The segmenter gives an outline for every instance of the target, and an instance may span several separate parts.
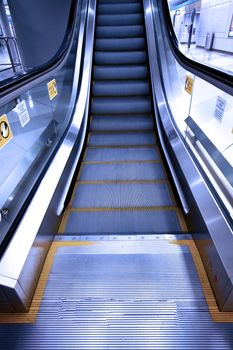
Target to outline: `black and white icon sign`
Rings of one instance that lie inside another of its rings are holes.
[[[0,125],[0,130],[1,136],[5,139],[7,139],[9,137],[10,131],[8,124],[4,121],[2,121]]]

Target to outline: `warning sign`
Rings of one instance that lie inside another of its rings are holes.
[[[47,84],[48,92],[50,101],[51,100],[52,100],[56,97],[58,93],[56,81],[54,78],[53,80],[48,83]]]
[[[192,95],[194,80],[194,79],[187,75],[186,77],[185,84],[185,91],[191,95]]]
[[[215,118],[221,123],[224,115],[224,113],[226,106],[227,101],[223,98],[219,96],[217,96],[217,98],[214,114]]]
[[[6,145],[13,137],[13,135],[11,131],[9,123],[6,115],[2,115],[0,118],[0,149]]]
[[[30,118],[27,107],[25,100],[22,100],[21,102],[17,104],[16,109],[16,110],[18,114],[21,125],[23,127],[28,124],[28,123],[30,120]]]

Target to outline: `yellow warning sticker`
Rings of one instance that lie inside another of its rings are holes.
[[[0,117],[0,149],[6,145],[13,137],[13,136],[8,119],[6,114],[5,114]]]
[[[192,95],[194,80],[194,79],[187,75],[186,77],[185,84],[185,91],[191,95]]]
[[[49,83],[48,81],[47,85],[49,97],[50,100],[53,100],[58,94],[57,86],[56,81],[54,78],[53,81],[52,79]]]

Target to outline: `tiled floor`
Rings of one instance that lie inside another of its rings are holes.
[[[210,65],[218,69],[224,70],[229,74],[233,74],[233,54],[231,53],[209,50],[206,49],[201,47],[197,47],[194,45],[191,46],[190,50],[187,49],[187,44],[183,44],[182,47],[184,51],[185,54],[189,57],[194,60],[205,64],[209,66]]]

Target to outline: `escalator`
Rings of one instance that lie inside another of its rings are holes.
[[[151,59],[149,55],[142,0],[98,0],[96,9],[94,45],[90,97],[87,102],[88,108],[88,126],[80,163],[74,171],[73,188],[69,189],[68,204],[64,209],[58,234],[53,232],[53,241],[49,250],[28,313],[0,313],[0,338],[3,349],[21,350],[52,349],[207,349],[232,349],[233,312],[221,313],[212,290],[204,267],[192,235],[188,230],[180,203],[172,176],[167,165],[156,123],[151,76]],[[64,175],[56,158],[55,166],[62,174],[62,190],[54,196],[57,201],[46,212],[46,218],[40,227],[48,234],[48,227],[63,207],[63,199]],[[45,237],[41,234],[34,245],[29,266],[24,269],[20,282],[24,283],[35,268],[45,245]],[[46,185],[45,198],[52,183],[51,178]],[[80,120],[80,129],[85,137],[85,128]],[[34,216],[30,231],[38,223]],[[74,156],[70,166],[68,155],[67,167],[74,167]],[[63,157],[67,152],[69,140],[63,150]],[[93,15],[95,8],[90,6]],[[79,107],[79,95],[76,103]]]
[[[110,1],[99,1],[97,5],[96,32],[91,91],[89,132],[86,150],[77,180],[71,203],[65,216],[60,231],[67,234],[122,234],[177,233],[185,230],[181,212],[174,198],[172,191],[160,153],[153,121],[154,117],[144,20],[142,3],[133,1],[127,2],[114,2]]]

